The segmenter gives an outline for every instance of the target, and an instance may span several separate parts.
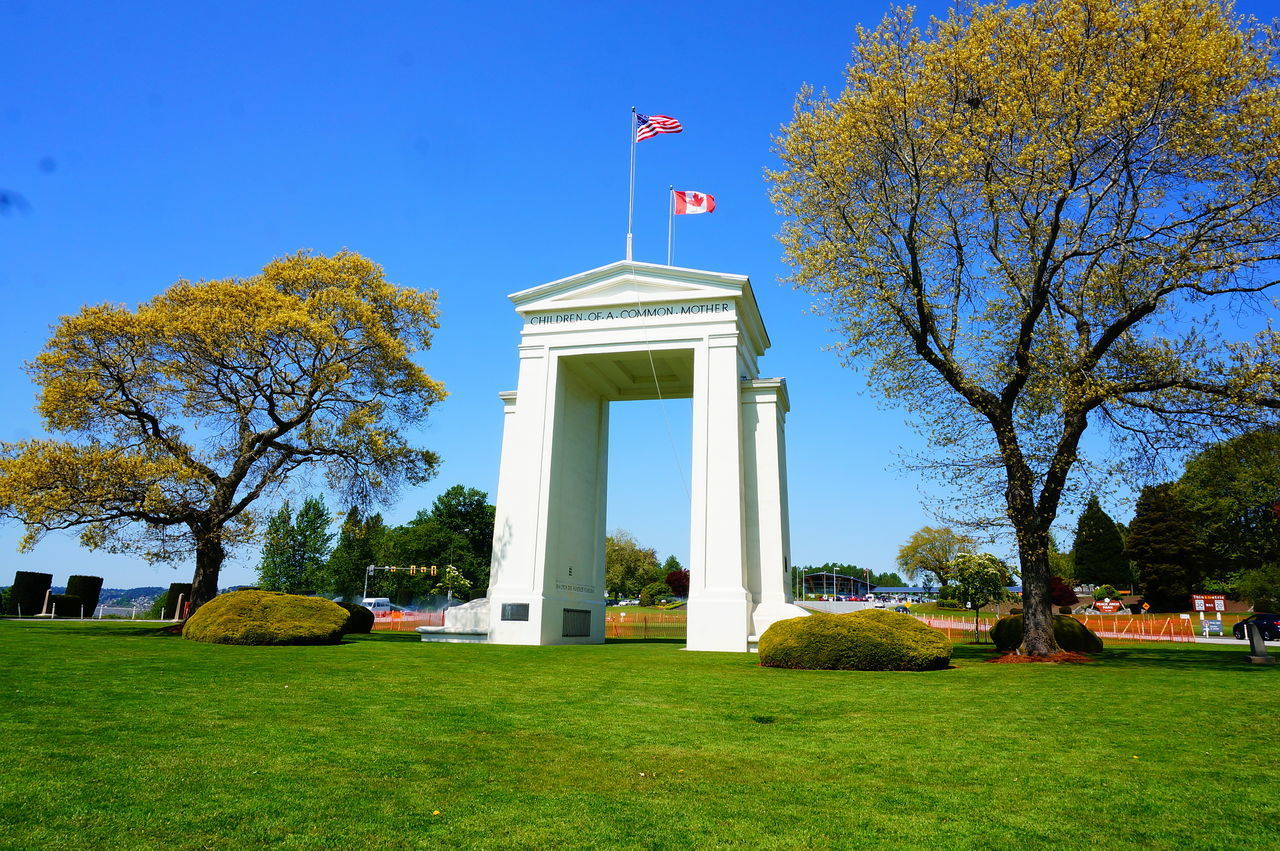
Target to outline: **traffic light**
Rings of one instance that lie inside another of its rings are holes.
[[[433,577],[437,575],[437,567],[436,565],[432,565],[431,567],[430,565],[430,573]]]

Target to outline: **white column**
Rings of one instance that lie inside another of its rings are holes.
[[[691,650],[746,651],[750,624],[750,596],[744,585],[744,539],[742,441],[738,340],[736,334],[710,334],[705,347],[695,351],[693,405],[693,478],[691,514],[690,592],[687,647]]]
[[[751,430],[746,442],[747,493],[751,502],[747,513],[754,521],[749,535],[750,565],[759,574],[750,577],[750,586],[754,591],[753,631],[757,636],[778,620],[805,615],[804,611],[792,605],[789,544],[789,530],[784,425],[788,404],[785,382],[780,379],[763,379],[743,383],[743,428]]]
[[[541,597],[540,552],[541,527],[545,525],[544,468],[550,453],[550,427],[547,401],[549,358],[544,345],[520,346],[520,366],[517,390],[513,398],[505,399],[504,430],[496,513],[490,589],[490,640],[495,643],[540,644]],[[503,603],[528,604],[528,620],[502,620]]]

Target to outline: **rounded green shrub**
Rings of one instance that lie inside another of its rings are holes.
[[[1103,650],[1103,643],[1100,638],[1076,618],[1055,614],[1053,624],[1054,637],[1060,648],[1065,651],[1089,653],[1095,653]],[[1000,618],[993,626],[990,632],[991,639],[998,650],[1011,651],[1019,647],[1023,639],[1023,616],[1019,614]]]
[[[779,621],[768,628],[757,642],[761,666],[803,669],[860,670],[934,670],[948,667],[951,654],[951,644],[944,634],[927,626],[912,616],[881,609],[867,609],[845,614],[820,613]]]
[[[344,634],[350,634],[357,633],[362,634],[371,633],[375,620],[374,612],[363,605],[339,601],[335,603],[348,613],[348,620],[343,629]]]
[[[210,643],[244,645],[305,645],[334,644],[340,642],[350,614],[340,605],[322,598],[255,590],[242,590],[221,595],[206,603],[187,619],[182,632],[184,638]]]
[[[651,607],[655,605],[663,598],[670,596],[672,592],[670,588],[664,581],[650,583],[641,590],[639,597],[640,604],[647,607]]]

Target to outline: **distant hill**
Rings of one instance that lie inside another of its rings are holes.
[[[107,588],[101,589],[100,604],[108,606],[127,607],[136,605],[140,607],[149,607],[156,597],[165,591],[167,587],[148,586],[127,589]]]

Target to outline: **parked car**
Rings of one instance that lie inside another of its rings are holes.
[[[1280,640],[1280,614],[1268,613],[1256,613],[1237,623],[1233,626],[1233,636],[1237,639],[1246,640],[1245,625],[1249,623],[1257,624],[1259,630],[1264,640]]]

